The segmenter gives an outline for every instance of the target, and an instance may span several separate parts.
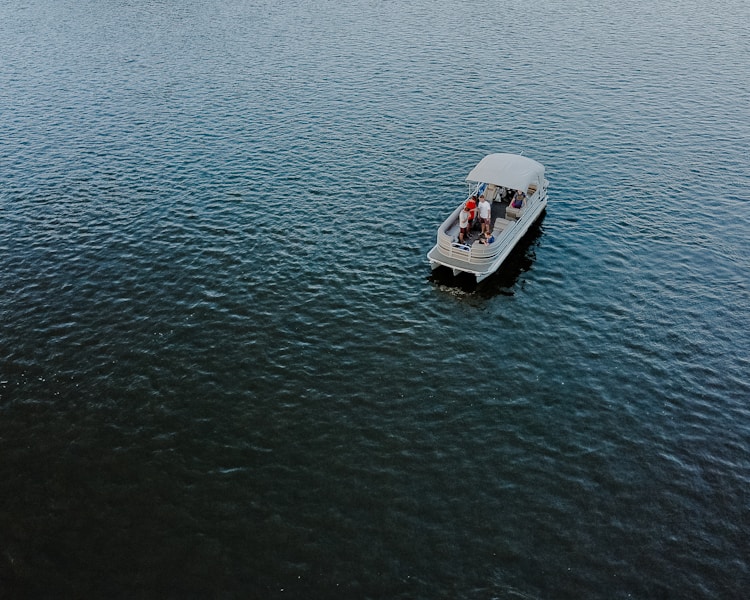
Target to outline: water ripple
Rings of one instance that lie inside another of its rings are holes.
[[[750,371],[747,142],[750,134],[745,82],[747,6],[734,0],[710,9],[691,0],[658,6],[531,3],[512,7],[415,2],[401,7],[371,3],[143,3],[0,7],[0,113],[0,481],[0,587],[13,596],[162,596],[436,598],[741,597],[750,580],[746,555]],[[499,273],[478,287],[430,271],[425,258],[443,215],[464,193],[461,179],[483,154],[521,150],[547,165],[551,199],[546,216]]]

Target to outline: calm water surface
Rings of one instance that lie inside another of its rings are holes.
[[[750,587],[750,154],[750,5],[740,0],[637,2],[613,6],[590,2],[280,2],[225,0],[217,2],[4,2],[0,15],[0,598],[743,598]],[[463,196],[463,177],[485,153],[522,152],[546,165],[551,194],[547,215],[503,270],[477,288],[430,271],[426,258],[439,223]]]

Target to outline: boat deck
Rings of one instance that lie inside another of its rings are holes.
[[[506,209],[510,203],[507,202],[493,202],[491,205],[491,220],[492,230],[495,235],[504,229],[507,224],[505,217]],[[464,242],[465,245],[470,246],[479,241],[481,234],[481,227],[477,218],[474,225],[469,233],[468,237]],[[456,239],[458,238],[459,229],[457,221],[446,230],[447,234]]]

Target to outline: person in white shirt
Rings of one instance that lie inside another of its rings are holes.
[[[481,195],[478,207],[479,217],[482,229],[482,233],[487,234],[491,233],[490,219],[491,213],[491,208],[490,204],[486,199],[484,195]]]
[[[469,222],[470,212],[466,205],[464,206],[459,214],[459,225],[460,229],[459,234],[459,242],[463,244],[468,234],[469,226]]]

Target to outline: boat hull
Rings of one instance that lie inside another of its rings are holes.
[[[459,244],[453,241],[448,233],[453,216],[449,217],[439,231],[438,241],[432,249],[428,252],[427,257],[433,270],[442,266],[451,269],[455,276],[463,272],[473,275],[479,283],[496,272],[535,222],[539,220],[547,205],[546,194],[541,198],[530,204],[519,219],[514,221],[506,221],[503,228],[497,234],[495,241],[489,245],[471,245]]]

